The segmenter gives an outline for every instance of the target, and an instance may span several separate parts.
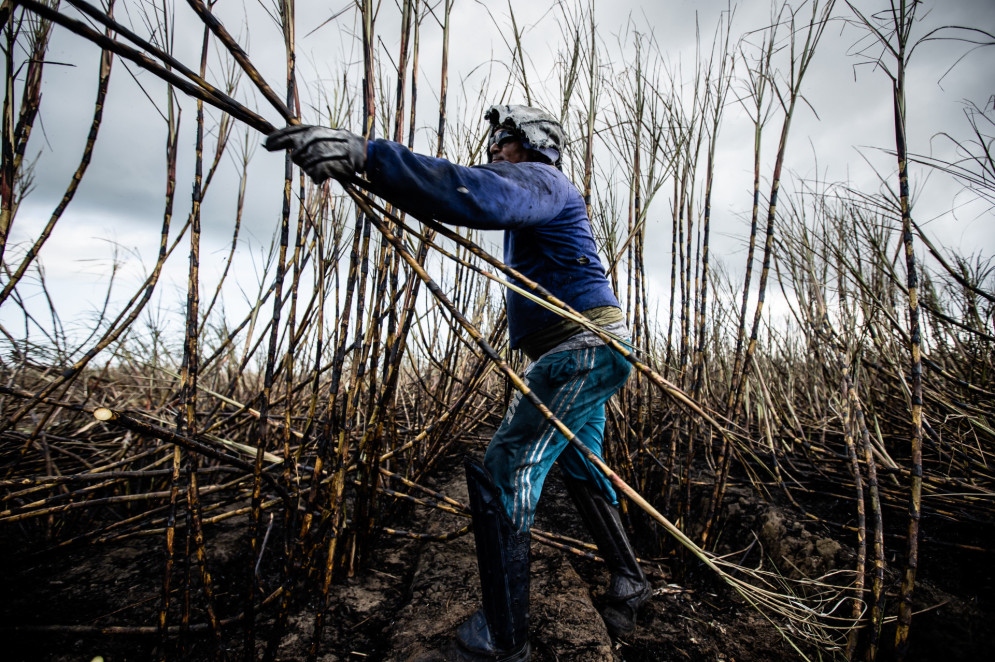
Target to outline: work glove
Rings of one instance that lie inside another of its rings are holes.
[[[366,163],[366,140],[362,137],[345,130],[306,125],[293,125],[269,134],[264,143],[264,147],[270,151],[289,149],[292,161],[302,168],[316,183],[320,184],[329,178],[347,182],[351,180],[355,172],[364,170]]]

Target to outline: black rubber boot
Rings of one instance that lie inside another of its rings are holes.
[[[528,638],[529,616],[529,587],[530,535],[516,530],[506,512],[488,472],[480,463],[470,458],[465,458],[465,464],[479,572],[481,581],[482,607],[457,629],[457,643],[473,659],[495,660],[502,662],[528,662],[531,653]]]
[[[563,472],[564,482],[595,542],[611,574],[610,585],[602,600],[601,614],[612,637],[631,633],[635,629],[638,610],[652,596],[652,588],[637,560],[624,528],[618,511],[592,483],[574,478]]]

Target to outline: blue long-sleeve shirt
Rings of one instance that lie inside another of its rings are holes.
[[[429,218],[445,223],[479,229],[504,230],[504,264],[538,283],[576,310],[581,311],[604,306],[619,306],[599,258],[582,196],[562,172],[551,166],[534,162],[518,163],[501,162],[469,167],[454,164],[446,160],[415,154],[402,145],[382,139],[368,142],[366,172],[371,191],[417,218]],[[523,338],[558,321],[560,316],[508,289],[506,299],[511,347],[517,348]]]

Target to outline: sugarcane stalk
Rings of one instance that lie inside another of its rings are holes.
[[[271,105],[271,106],[279,111],[284,120],[288,121],[295,116],[290,110],[294,103],[286,104],[266,82],[262,76],[250,61],[247,54],[210,10],[201,0],[187,0],[191,7],[225,47],[257,88]],[[268,133],[273,130],[263,132]]]
[[[113,57],[111,51],[104,50],[101,55],[99,73],[99,78],[93,116],[81,159],[62,198],[50,216],[48,221],[0,293],[0,306],[4,302],[22,278],[29,267],[34,261],[43,245],[51,235],[56,223],[74,197],[80,183],[89,166],[94,146],[102,120],[104,104],[110,76]],[[108,13],[113,12],[113,0],[108,7]],[[37,76],[37,84],[41,85],[40,71]],[[21,140],[24,146],[27,142],[27,135]],[[35,61],[42,62],[42,58],[36,56]],[[25,121],[24,124],[30,126],[30,122]],[[39,100],[35,100],[35,106]]]
[[[922,478],[923,406],[920,315],[918,301],[918,277],[914,251],[914,239],[911,226],[911,206],[908,169],[905,104],[905,80],[906,40],[915,14],[915,6],[910,7],[902,0],[898,30],[899,48],[897,73],[893,90],[902,231],[906,262],[911,362],[911,404],[912,430],[910,461],[912,476],[910,486],[906,560],[900,591],[899,614],[895,642],[898,659],[903,660],[908,653],[908,639],[912,615],[911,597],[914,587],[918,561],[919,524],[921,516]]]
[[[309,227],[304,174],[298,173],[298,209],[292,259],[293,271],[287,327],[287,346],[283,361],[285,385],[284,410],[284,423],[282,432],[283,482],[292,486],[297,470],[291,446],[292,434],[292,415],[295,391],[293,382],[294,360],[298,352],[299,336],[294,332],[298,318],[297,305],[302,266],[302,252],[306,239],[305,235]],[[283,0],[280,5],[286,60],[286,105],[300,112],[296,78],[296,6],[294,0]],[[300,548],[291,541],[291,532],[297,528],[297,519],[300,503],[299,497],[292,503],[288,503],[284,512],[283,543],[285,562],[283,566],[283,583],[295,581]],[[279,605],[275,625],[269,635],[263,658],[265,662],[274,660],[288,622],[291,595],[289,591],[284,593]],[[289,225],[289,200],[292,182],[289,176],[293,171],[286,161],[284,196]],[[262,553],[261,549],[254,568],[257,575]],[[266,535],[268,536],[273,523],[272,514]],[[304,318],[301,330],[309,324]],[[318,345],[319,355],[321,343],[319,339]],[[323,326],[319,323],[319,334]],[[314,395],[316,405],[317,391]]]
[[[193,83],[159,64],[148,55],[111,39],[80,22],[69,18],[62,14],[35,0],[18,0],[19,4],[39,15],[73,32],[106,50],[110,50],[169,83],[187,95],[200,99],[233,116],[265,134],[271,133],[275,128],[267,121],[223,93],[204,83]],[[117,23],[111,23],[112,28]],[[170,66],[174,65],[167,61]]]
[[[874,515],[874,575],[872,583],[871,606],[869,617],[869,640],[866,659],[870,661],[876,660],[880,637],[880,630],[883,624],[883,616],[885,559],[884,530],[880,491],[877,475],[877,468],[868,431],[862,409],[858,404],[856,410],[860,424],[865,463],[868,471],[868,486],[871,498],[871,508]]]
[[[804,43],[797,54],[794,30],[795,14],[791,12],[791,49],[790,74],[786,98],[777,90],[784,114],[772,176],[771,188],[768,203],[764,250],[757,302],[754,314],[750,338],[744,357],[741,375],[736,383],[729,415],[733,421],[737,421],[737,409],[742,400],[744,385],[753,366],[753,358],[757,345],[771,263],[778,195],[789,133],[797,101],[800,95],[802,84],[835,3],[831,0],[821,10],[818,2],[813,3],[811,15],[806,30]],[[706,530],[710,530],[723,499],[729,470],[731,448],[724,441],[720,447],[718,462],[719,471],[709,506],[709,514],[706,520]]]
[[[0,626],[0,631],[7,630],[22,633],[37,633],[68,634],[82,636],[161,636],[162,632],[157,626],[101,626],[79,625],[17,625],[15,626]],[[167,634],[179,634],[183,631],[198,633],[206,633],[211,631],[213,627],[211,623],[198,623],[185,626],[170,626],[167,630]],[[224,627],[237,624],[243,620],[244,613],[237,616],[223,619],[218,623]],[[280,587],[264,599],[260,604],[269,605],[283,593],[284,588]]]
[[[328,601],[328,597],[341,530],[344,526],[344,516],[342,512],[342,502],[345,483],[344,467],[348,448],[348,421],[352,414],[359,393],[348,393],[342,406],[342,418],[334,431],[337,438],[336,458],[338,465],[330,487],[330,499],[332,506],[332,532],[320,570],[323,574],[320,589],[320,603],[316,614],[307,657],[308,662],[313,662],[317,657]],[[363,89],[363,110],[362,135],[369,140],[375,138],[375,105],[373,73],[374,12],[371,0],[363,0],[361,7],[364,70]],[[359,240],[359,231],[362,226],[362,239],[359,258],[351,262],[349,280],[355,279],[353,270],[358,268],[360,272],[358,287],[360,292],[356,302],[357,337],[363,335],[362,318],[363,297],[366,286],[366,259],[369,249],[369,220],[364,213],[357,216],[356,239]],[[353,360],[349,384],[355,386],[359,364],[363,364],[363,358]],[[340,341],[344,347],[345,339],[344,334]]]
[[[591,211],[594,150],[594,140],[596,112],[596,84],[597,56],[595,22],[592,0],[590,10],[590,50],[588,54],[588,86],[587,123],[585,135],[584,167],[583,178],[583,195],[586,207],[588,220],[592,218],[592,209]]]
[[[51,30],[51,22],[42,19],[36,28],[31,29],[30,44],[31,54],[28,60],[17,123],[10,134],[10,152],[5,148],[3,166],[0,170],[0,188],[3,192],[3,206],[4,212],[0,221],[0,260],[4,257],[7,238],[19,205],[15,188],[21,176],[24,154],[41,103],[41,84]],[[11,82],[16,75],[8,61],[7,78]],[[12,23],[7,33],[14,34],[14,29]],[[13,95],[12,83],[8,94]],[[0,304],[6,297],[0,296]],[[27,191],[22,189],[21,196]],[[7,59],[11,55],[8,50]]]
[[[0,155],[3,159],[0,163],[0,260],[4,255],[6,246],[14,216],[14,190],[16,174],[14,164],[14,143],[15,139],[13,114],[14,98],[14,55],[15,35],[13,7],[4,5],[5,13],[3,24],[3,30],[5,37],[5,87],[0,130]]]
[[[178,445],[190,451],[235,467],[250,473],[253,465],[239,458],[227,454],[197,439],[184,436],[153,424],[145,422],[130,414],[105,407],[99,407],[93,410],[93,415],[96,420],[105,423],[112,423],[137,433],[164,441],[171,444]],[[284,499],[289,499],[289,495],[283,487],[268,473],[263,473],[264,478],[277,493]]]

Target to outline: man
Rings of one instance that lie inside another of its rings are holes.
[[[399,144],[383,140],[368,141],[347,131],[308,126],[292,126],[269,135],[265,145],[268,150],[291,149],[291,156],[318,184],[330,177],[347,182],[365,172],[367,189],[414,216],[472,228],[504,230],[504,263],[541,285],[610,334],[628,338],[623,315],[600,262],[584,202],[576,188],[559,169],[565,138],[561,125],[544,111],[524,106],[494,105],[484,115],[491,125],[487,164],[467,168],[445,160],[415,154]],[[520,662],[528,659],[529,532],[543,484],[554,461],[560,465],[567,487],[610,570],[612,580],[603,600],[602,615],[613,636],[633,631],[637,611],[653,592],[632,550],[619,517],[615,492],[606,478],[545,419],[532,404],[517,393],[488,447],[483,464],[467,459],[466,467],[481,583],[482,607],[458,628],[457,641],[466,653],[487,659]],[[510,290],[506,296],[510,343],[533,361],[525,373],[527,385],[579,439],[584,446],[602,457],[606,401],[625,383],[631,367],[596,334]]]

